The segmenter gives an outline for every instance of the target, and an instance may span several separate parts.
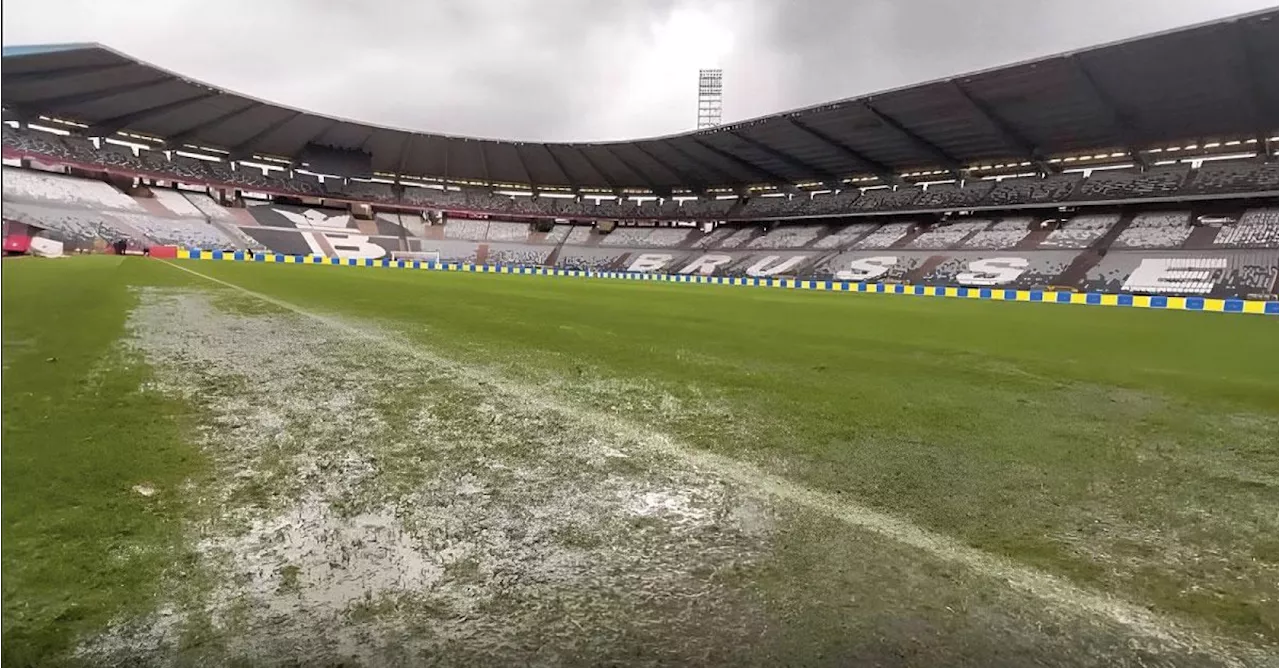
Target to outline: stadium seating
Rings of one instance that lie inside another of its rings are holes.
[[[324,192],[340,198],[372,202],[395,202],[397,198],[391,184],[376,182],[367,182],[355,180],[348,180],[344,183],[337,180],[327,180],[324,184]]]
[[[1180,190],[1190,171],[1190,166],[1185,164],[1155,167],[1143,171],[1133,169],[1111,170],[1094,170],[1089,178],[1082,181],[1072,196],[1073,200],[1092,201],[1100,201],[1149,197],[1160,197],[1174,195]]]
[[[204,212],[196,206],[180,192],[161,188],[152,188],[151,192],[155,201],[178,217],[193,218],[205,218]]]
[[[970,235],[984,229],[991,223],[987,220],[977,220],[945,224],[941,224],[921,234],[907,244],[907,248],[920,249],[945,249],[954,246]]]
[[[490,245],[486,257],[485,263],[493,265],[504,265],[537,266],[545,265],[551,251],[549,247]]]
[[[997,182],[988,195],[985,203],[996,205],[1012,205],[1016,204],[1057,202],[1066,200],[1083,180],[1082,174],[1057,174],[1045,178],[1025,177],[1006,179]]]
[[[640,247],[646,245],[647,240],[652,231],[652,228],[633,227],[618,227],[611,232],[603,236],[600,245],[606,246]]]
[[[1237,251],[1198,252],[1178,251],[1168,252],[1112,251],[1086,273],[1085,288],[1093,291],[1193,295],[1213,297],[1267,298],[1276,294],[1277,256],[1274,251]],[[1149,274],[1138,270],[1144,261],[1174,270],[1179,274],[1176,280],[1151,281]]]
[[[232,220],[234,217],[231,212],[219,204],[206,194],[186,192],[182,195],[203,214],[202,215],[213,219],[222,220]]]
[[[933,285],[953,285],[975,287],[1001,287],[1023,289],[1045,289],[1053,285],[1076,257],[1076,253],[1044,251],[1011,255],[1002,260],[987,253],[963,252],[951,254],[920,277],[920,282]],[[1009,274],[982,269],[983,261],[1000,269],[1009,268]],[[1013,258],[1020,262],[1009,262]]]
[[[490,241],[523,243],[527,240],[529,233],[529,225],[525,223],[507,222],[492,220],[488,222],[488,226],[485,238]]]
[[[855,243],[853,248],[862,249],[882,249],[887,248],[907,235],[916,227],[916,223],[890,223],[881,226]]]
[[[1101,214],[1099,215],[1082,215],[1071,219],[1050,233],[1045,240],[1041,242],[1040,247],[1048,249],[1054,248],[1063,249],[1082,249],[1091,247],[1110,231],[1112,227],[1120,221],[1121,216],[1117,214]]]
[[[448,219],[445,224],[444,235],[447,239],[479,241],[485,240],[489,225],[488,221],[467,219]]]
[[[602,271],[618,267],[624,254],[624,251],[594,248],[564,247],[557,260],[557,266],[569,269],[583,270]]]
[[[855,240],[870,232],[878,226],[873,223],[855,223],[843,227],[813,243],[812,247],[816,249],[829,249],[844,248]]]
[[[824,228],[818,225],[803,226],[799,225],[783,225],[774,228],[764,235],[751,240],[747,247],[751,249],[775,249],[798,248],[805,246],[820,235]]]
[[[663,248],[677,247],[685,243],[693,230],[687,227],[673,227],[669,228],[654,228],[647,239],[645,245],[652,247]]]
[[[963,242],[962,247],[972,249],[1007,249],[1016,247],[1029,233],[1029,227],[1035,219],[1029,218],[1013,218],[1000,221],[983,230],[977,232]]]
[[[135,246],[146,243],[140,232],[122,228],[121,222],[104,213],[81,209],[60,209],[34,204],[5,202],[4,217],[10,220],[32,224],[47,230],[44,234],[52,239],[63,242],[65,252],[105,249],[108,244],[118,239],[125,238],[133,240]]]
[[[1266,161],[1253,159],[1251,160],[1217,160],[1204,162],[1194,175],[1183,188],[1183,192],[1190,194],[1217,194],[1255,192],[1273,193],[1278,189],[1277,164],[1275,160]]]
[[[571,245],[584,245],[590,242],[594,228],[590,226],[572,226],[563,241],[564,244]]]
[[[1249,209],[1235,224],[1222,226],[1213,241],[1213,246],[1232,248],[1257,248],[1276,247],[1280,239],[1280,217],[1276,209]]]
[[[861,191],[856,188],[851,188],[835,193],[813,194],[807,202],[803,213],[809,215],[829,215],[846,213],[852,210],[852,205],[861,195]]]
[[[1181,246],[1191,234],[1190,211],[1173,211],[1171,212],[1148,212],[1137,215],[1112,243],[1112,248],[1176,248]]]
[[[42,202],[58,206],[143,212],[143,208],[136,201],[105,182],[30,170],[5,167],[2,173],[4,199]]]
[[[726,236],[719,242],[718,247],[721,249],[735,249],[741,247],[748,242],[748,240],[759,232],[760,228],[754,226],[738,227],[730,234]]]
[[[967,182],[962,186],[954,183],[929,185],[916,199],[913,204],[913,208],[932,209],[960,208],[978,205],[987,195],[996,184],[992,181],[977,180]]]
[[[202,219],[165,218],[143,214],[117,212],[112,214],[112,218],[123,222],[134,229],[138,230],[157,243],[188,248],[213,249],[239,248],[242,244],[224,235],[219,229]]]
[[[903,186],[893,190],[886,188],[873,189],[864,191],[860,197],[852,203],[852,209],[856,211],[877,211],[903,209],[912,205],[923,192],[920,188]]]

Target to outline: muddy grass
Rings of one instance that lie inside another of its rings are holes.
[[[76,656],[93,664],[145,665],[296,662],[377,665],[575,664],[838,663],[860,659],[880,664],[1223,664],[1259,660],[1266,652],[1219,642],[1132,606],[977,552],[909,525],[788,483],[723,457],[694,452],[615,413],[580,410],[517,384],[414,350],[362,325],[303,315],[236,293],[144,290],[129,321],[129,344],[160,370],[159,389],[197,401],[214,417],[196,437],[218,466],[215,478],[171,491],[200,499],[189,539],[196,557],[171,577],[170,592],[149,617],[123,620],[80,646]],[[672,397],[657,397],[658,407],[677,418],[684,410]]]

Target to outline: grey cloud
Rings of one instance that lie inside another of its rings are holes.
[[[694,83],[698,67],[721,65],[726,69],[725,120],[735,120],[1011,62],[1274,5],[1256,0],[1153,0],[1046,2],[1022,0],[897,0],[645,0],[606,2],[595,0],[443,0],[416,2],[393,0],[227,0],[214,4],[184,0],[6,0],[2,5],[5,44],[95,41],[208,83],[308,110],[381,124],[466,135],[533,140],[583,140],[616,139],[688,129],[694,118]],[[734,39],[716,63],[696,62],[696,48],[668,44],[672,20],[720,7],[724,28]],[[642,68],[657,56],[671,76],[646,76]]]

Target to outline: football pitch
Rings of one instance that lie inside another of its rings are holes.
[[[305,665],[1275,665],[1277,634],[1277,321],[1273,317],[572,278],[294,265],[80,257],[54,261],[18,259],[3,264],[3,659],[5,665],[256,665],[286,660]]]

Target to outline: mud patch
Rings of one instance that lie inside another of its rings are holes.
[[[122,620],[110,631],[81,645],[79,656],[98,664],[163,665],[198,656],[200,661],[411,663],[444,656],[559,662],[565,652],[604,657],[641,648],[675,658],[693,646],[731,648],[759,629],[751,605],[705,575],[754,560],[767,548],[772,522],[767,509],[747,500],[737,486],[628,443],[556,411],[450,381],[449,370],[344,336],[314,321],[274,309],[226,312],[223,298],[204,293],[143,290],[128,324],[131,345],[158,369],[157,388],[199,401],[213,417],[199,439],[220,470],[214,484],[183,491],[198,496],[205,520],[192,529],[200,576],[173,583],[174,596],[146,620]]]

